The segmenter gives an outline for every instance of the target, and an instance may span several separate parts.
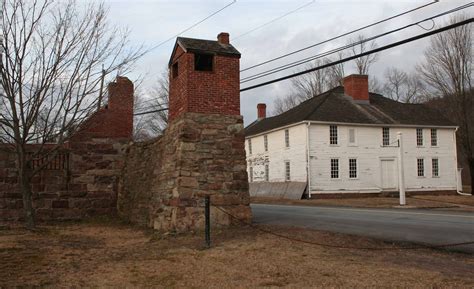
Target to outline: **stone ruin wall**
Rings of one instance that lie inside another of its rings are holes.
[[[242,220],[250,222],[251,218],[245,157],[243,121],[241,116],[194,113],[185,113],[173,121],[162,137],[150,142],[133,144],[128,148],[119,190],[118,211],[121,216],[131,222],[163,231],[181,231],[204,228],[204,195],[210,195],[211,204],[222,208]],[[228,225],[237,222],[227,215],[211,206],[211,220],[214,225]]]

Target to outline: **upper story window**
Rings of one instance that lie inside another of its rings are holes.
[[[173,64],[172,67],[172,77],[174,78],[178,77],[179,72],[178,69],[179,69],[178,62],[177,62]]]
[[[387,127],[383,127],[382,130],[383,146],[389,146],[390,144],[390,129]]]
[[[252,154],[252,144],[251,139],[248,139],[248,148],[249,154]]]
[[[417,146],[423,146],[423,129],[419,128],[417,128],[416,131],[416,136]]]
[[[337,145],[338,143],[338,127],[335,125],[330,125],[329,129],[330,135],[330,144],[333,145]]]
[[[264,149],[267,153],[268,149],[268,136],[266,135],[264,135]]]
[[[417,176],[419,177],[423,177],[425,176],[424,169],[424,159],[422,158],[418,158],[417,161]]]
[[[431,146],[437,146],[438,144],[438,138],[437,129],[431,129]]]
[[[330,166],[331,172],[331,177],[332,179],[336,179],[339,178],[339,159],[335,158],[334,158],[330,160],[331,162],[331,168]]]
[[[265,164],[265,181],[268,182],[269,180],[269,164],[267,164],[269,163]]]
[[[290,181],[291,179],[290,164],[290,162],[289,161],[285,161],[285,181]]]
[[[285,131],[285,145],[287,148],[290,147],[289,131],[287,128]]]
[[[349,137],[349,145],[355,145],[356,141],[355,130],[354,128],[350,128],[348,131]]]
[[[213,71],[213,55],[209,54],[195,54],[194,57],[194,69],[197,71]]]

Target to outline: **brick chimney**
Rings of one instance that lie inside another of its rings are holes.
[[[257,105],[257,113],[259,121],[261,119],[267,118],[266,117],[266,104],[264,103],[260,103],[258,104]]]
[[[222,32],[218,34],[217,38],[219,43],[222,44],[229,44],[230,42],[229,38],[229,34],[230,33]]]
[[[356,101],[369,102],[368,79],[368,75],[361,75],[353,74],[348,76],[343,79],[344,87],[344,93],[349,96],[350,96]]]

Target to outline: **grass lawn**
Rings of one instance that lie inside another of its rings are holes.
[[[310,241],[336,245],[371,247],[388,247],[392,250],[378,251],[330,248],[294,242],[263,233],[248,227],[213,231],[213,245],[211,249],[204,250],[202,232],[183,235],[161,235],[150,230],[139,229],[110,220],[43,225],[38,232],[33,233],[17,227],[4,227],[0,232],[0,288],[11,288],[15,286],[78,287],[113,287],[208,288],[258,288],[285,287],[289,288],[368,287],[421,288],[474,288],[474,257],[470,255],[429,249],[404,250],[394,245],[371,239],[325,232],[281,227],[264,227],[282,234]]]

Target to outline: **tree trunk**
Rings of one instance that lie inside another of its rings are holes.
[[[25,215],[25,222],[26,228],[30,230],[34,229],[36,225],[35,220],[35,213],[32,202],[32,192],[30,183],[30,179],[27,173],[24,168],[21,168],[19,172],[19,182],[21,190],[23,202],[23,206]]]
[[[474,158],[469,158],[468,160],[470,172],[470,177],[471,181],[470,185],[471,189],[471,195],[474,195]]]

